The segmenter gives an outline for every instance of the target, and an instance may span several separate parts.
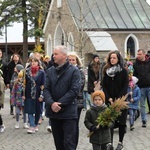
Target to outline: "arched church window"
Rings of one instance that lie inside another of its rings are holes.
[[[135,43],[132,37],[129,37],[127,43],[127,54],[130,55],[131,58],[135,57]]]
[[[62,33],[61,45],[64,45],[64,34]]]

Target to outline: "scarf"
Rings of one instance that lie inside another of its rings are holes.
[[[27,71],[27,75],[31,82],[31,98],[34,99],[36,98],[36,84],[35,80],[36,80],[39,74],[39,66],[35,66],[37,67],[32,67]]]
[[[109,77],[113,77],[118,73],[122,71],[122,69],[120,65],[118,64],[119,65],[115,65],[110,68],[107,69],[106,72]]]
[[[39,66],[31,66],[31,72],[32,76],[35,76],[39,69]]]

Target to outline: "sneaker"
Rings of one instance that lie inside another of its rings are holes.
[[[131,124],[130,130],[132,131],[134,128],[133,124],[132,126]]]
[[[15,126],[15,129],[19,129],[19,122],[17,122]]]
[[[47,126],[47,131],[51,133],[52,131],[51,126]]]
[[[31,127],[27,130],[27,133],[32,134],[36,133],[35,132],[35,128]]]
[[[142,127],[146,128],[146,121],[142,121]]]
[[[5,127],[6,126],[2,125],[0,127],[0,133],[3,133],[5,131]]]
[[[46,116],[45,115],[45,112],[43,110],[42,117]]]
[[[120,142],[119,142],[116,148],[116,150],[123,150],[123,144]]]
[[[37,128],[39,127],[37,126],[34,128],[36,132],[40,129]]]
[[[27,123],[24,123],[24,124],[23,128],[26,129],[30,128],[29,127]]]

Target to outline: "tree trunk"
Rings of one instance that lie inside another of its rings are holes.
[[[22,0],[22,7],[24,8],[23,15],[23,60],[24,64],[25,64],[28,58],[28,23],[27,19],[26,4],[26,0]]]

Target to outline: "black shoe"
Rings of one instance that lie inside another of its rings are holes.
[[[142,121],[142,127],[146,128],[147,124],[146,126],[146,121]]]
[[[123,144],[120,142],[119,142],[116,148],[116,150],[123,150]]]
[[[10,115],[14,115],[13,110],[13,106],[10,106]]]
[[[107,150],[113,150],[113,147],[111,143],[108,143],[107,146]]]
[[[10,111],[10,115],[14,115],[13,111]]]

